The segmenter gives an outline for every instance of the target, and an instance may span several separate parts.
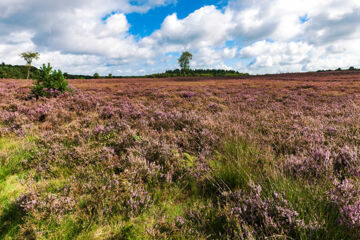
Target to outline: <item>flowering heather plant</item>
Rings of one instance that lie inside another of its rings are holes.
[[[360,189],[358,183],[348,179],[345,179],[341,181],[335,179],[333,182],[334,188],[330,191],[329,196],[330,200],[338,207],[340,215],[338,219],[340,223],[346,225],[351,228],[354,233],[360,233]]]
[[[191,98],[195,96],[196,94],[196,93],[188,91],[184,92],[182,92],[181,95],[182,97],[187,98]]]
[[[102,109],[101,116],[104,119],[109,119],[115,115],[115,113],[117,110],[112,107],[114,106],[109,105],[107,106]]]
[[[236,219],[242,219],[249,225],[253,227],[256,233],[263,237],[269,234],[278,234],[285,233],[282,231],[287,231],[286,234],[288,234],[295,229],[301,228],[305,228],[305,224],[301,218],[299,218],[299,214],[294,209],[290,207],[288,201],[283,198],[284,197],[274,191],[273,199],[263,199],[261,195],[261,187],[257,186],[250,194],[243,193],[239,191],[229,194],[229,196],[236,205],[232,206],[231,211],[231,216]]]
[[[12,239],[30,231],[37,238],[96,238],[101,231],[105,239],[134,238],[205,239],[209,237],[220,239],[282,238],[305,239],[353,238],[359,227],[359,205],[358,179],[360,166],[358,148],[360,133],[360,88],[353,84],[360,76],[315,75],[257,77],[236,80],[179,82],[166,79],[139,80],[135,79],[81,80],[70,80],[77,94],[60,93],[47,87],[46,93],[57,98],[31,98],[28,81],[0,80],[0,235]],[[8,217],[21,213],[23,221],[12,221],[20,232],[10,231]],[[27,142],[32,142],[31,154],[24,154],[19,148]],[[13,180],[16,176],[22,177],[21,184]],[[328,215],[328,204],[334,217]],[[14,194],[7,189],[18,189]]]
[[[339,149],[335,147],[332,153],[328,150],[319,149],[315,151],[310,154],[308,153],[298,157],[290,156],[285,162],[284,166],[284,170],[291,175],[296,176],[300,176],[310,178],[336,177],[340,179],[343,179],[350,176],[354,177],[358,177],[359,175],[360,162],[358,157],[357,148],[353,147],[351,150],[347,145]]]

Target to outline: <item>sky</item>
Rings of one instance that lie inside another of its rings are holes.
[[[0,61],[9,64],[25,64],[19,54],[26,51],[38,51],[41,57],[32,64],[38,67],[49,62],[57,69],[74,74],[92,74],[96,72],[102,75],[141,75],[162,72],[166,70],[179,68],[177,60],[183,51],[190,51],[193,55],[190,68],[205,68],[230,69],[254,74],[313,71],[324,69],[348,68],[352,66],[360,68],[360,0],[354,0],[131,0],[0,0]]]

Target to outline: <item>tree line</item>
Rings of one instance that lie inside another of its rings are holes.
[[[21,65],[11,65],[3,63],[0,66],[0,78],[22,79],[26,79],[28,77],[33,79],[34,78],[39,74],[39,69],[38,69],[35,67],[29,67]]]
[[[250,74],[246,73],[242,73],[234,70],[214,69],[189,69],[185,72],[180,69],[176,69],[174,70],[168,70],[164,73],[160,73],[148,75],[145,77],[152,78],[158,78],[179,77],[227,77],[246,76]]]

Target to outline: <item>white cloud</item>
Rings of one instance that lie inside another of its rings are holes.
[[[188,49],[197,49],[197,48],[213,46],[224,45],[224,41],[228,38],[230,33],[229,31],[232,27],[232,15],[229,11],[224,13],[213,6],[206,6],[197,10],[185,18],[180,20],[175,13],[165,18],[160,30],[155,32],[150,38],[153,38],[163,43],[171,45],[178,45],[179,48],[184,47]]]
[[[306,64],[312,56],[313,51],[315,51],[313,46],[303,42],[270,42],[263,40],[265,41],[259,41],[253,44],[242,49],[239,53],[240,57],[247,58],[254,58],[253,62],[247,68],[253,73],[262,73],[271,72],[269,73],[285,72],[302,71],[307,69],[303,69],[304,64]]]
[[[271,73],[288,72],[309,71],[313,71],[321,69],[334,69],[339,67],[346,68],[353,66],[360,62],[360,56],[353,52],[360,52],[360,39],[355,42],[351,41],[344,41],[339,44],[332,44],[321,46],[315,46],[305,42],[276,42],[260,41],[244,48],[239,53],[240,57],[254,59],[249,66],[244,66],[242,62],[237,66],[242,69],[246,69],[252,73]]]
[[[189,50],[194,53],[193,67],[210,68],[232,68],[257,73],[317,70],[317,69],[355,66],[360,65],[359,53],[360,37],[360,0],[232,0],[224,9],[219,9],[214,6],[204,6],[181,20],[176,13],[166,16],[160,28],[147,37],[139,39],[129,33],[130,25],[125,14],[132,12],[145,12],[154,7],[175,3],[177,0],[70,0],[56,1],[34,0],[0,0],[0,61],[15,64],[22,64],[19,53],[29,50],[40,51],[41,55],[39,62],[51,62],[57,67],[69,72],[91,74],[95,71],[104,74],[111,72],[115,73],[142,74],[177,67],[176,56],[168,54]],[[238,66],[225,64],[230,59],[241,62]],[[229,41],[234,42],[232,46],[225,44]],[[302,23],[301,18],[307,20]],[[250,66],[244,63],[251,62]]]
[[[20,60],[20,54],[23,52],[31,50],[35,50],[36,46],[35,45],[31,40],[31,38],[33,35],[32,33],[25,31],[21,31],[23,32],[13,32],[8,35],[2,36],[0,36],[0,61],[12,64],[19,64],[23,62],[21,61]]]

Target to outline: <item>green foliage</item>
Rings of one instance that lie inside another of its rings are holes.
[[[217,187],[223,190],[229,189],[234,190],[247,188],[250,182],[255,180],[259,177],[270,174],[271,170],[271,164],[274,160],[262,152],[254,145],[242,139],[227,141],[222,147],[221,152],[218,152],[216,157],[211,163],[213,184]]]
[[[100,78],[100,75],[98,73],[94,73],[93,77],[96,79]]]
[[[182,54],[178,60],[178,62],[180,66],[182,72],[187,72],[190,68],[190,60],[192,60],[192,54],[190,52],[186,51],[182,53]]]
[[[25,187],[19,180],[25,177],[25,172],[22,166],[22,161],[26,161],[32,159],[32,153],[35,149],[30,146],[29,148],[25,147],[28,143],[25,141],[21,141],[16,139],[4,138],[0,138],[0,153],[5,154],[0,156],[0,239],[13,239],[18,233],[20,226],[24,221],[25,212],[13,201],[20,196],[19,195],[25,191]]]
[[[24,60],[28,63],[26,64],[31,65],[32,62],[35,58],[36,60],[39,59],[40,55],[38,52],[25,52],[19,55],[23,58],[24,58]]]
[[[17,79],[25,79],[27,76],[28,68],[27,66],[13,65],[8,65],[3,63],[3,64],[0,65],[0,78]],[[29,76],[30,78],[34,78],[38,75],[39,71],[36,67],[31,66],[30,69]]]
[[[93,76],[91,75],[77,75],[66,73],[62,74],[64,75],[65,79],[93,79]]]
[[[55,96],[60,93],[64,93],[66,91],[70,91],[68,84],[60,70],[56,71],[50,66],[49,62],[48,65],[43,64],[43,66],[38,77],[34,82],[34,85],[31,90],[31,93],[38,97],[44,96],[47,97]]]
[[[25,212],[17,205],[14,203],[9,204],[3,205],[4,207],[2,214],[0,216],[0,239],[15,239],[13,237],[17,235],[20,228],[21,223],[23,225]],[[11,238],[7,238],[5,237],[10,237],[11,236]]]
[[[241,73],[237,71],[233,70],[213,69],[190,69],[186,71],[186,76],[189,77],[236,77],[247,76],[250,74],[246,73]],[[180,77],[184,76],[180,69],[176,69],[174,70],[168,70],[164,73],[153,74],[151,75],[146,76],[146,77],[151,78],[163,78],[176,77]]]
[[[25,52],[19,55],[23,58],[25,58],[23,59],[27,62],[28,70],[27,75],[27,79],[29,78],[31,65],[33,60],[36,59],[36,60],[39,59],[40,55],[38,52]]]
[[[183,159],[186,166],[186,167],[190,168],[194,167],[195,163],[197,159],[197,157],[195,156],[193,156],[187,153],[185,153],[183,154],[184,158],[185,159]]]

